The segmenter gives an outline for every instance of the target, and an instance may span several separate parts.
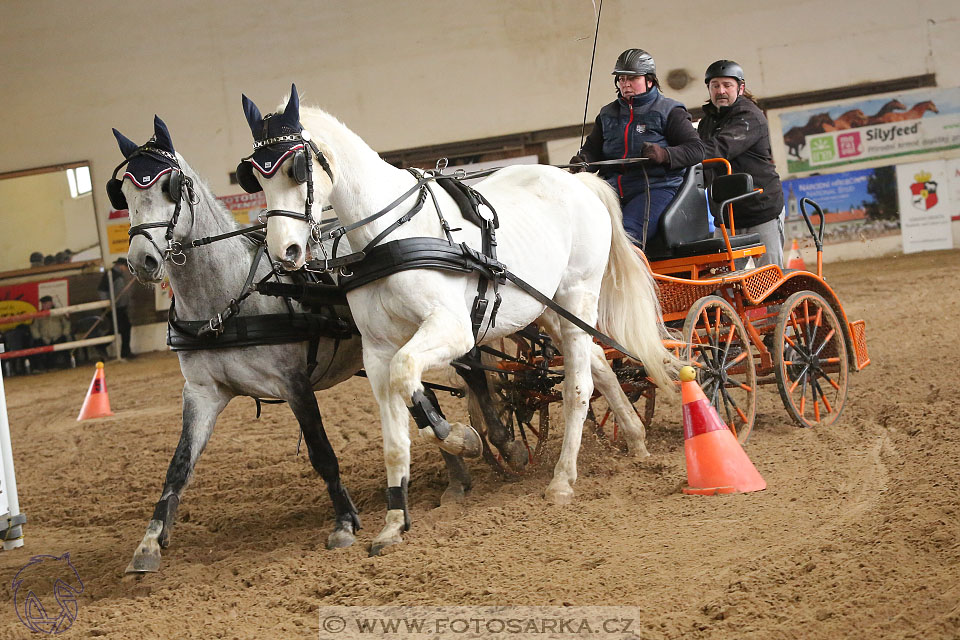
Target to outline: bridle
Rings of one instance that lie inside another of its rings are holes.
[[[242,159],[237,169],[238,182],[242,188],[250,194],[263,190],[252,174],[254,166],[264,175],[269,175],[277,171],[292,154],[293,160],[291,175],[296,182],[307,185],[307,193],[303,213],[281,209],[266,210],[257,217],[260,222],[265,222],[271,217],[287,217],[302,221],[309,225],[312,235],[317,236],[316,231],[322,222],[317,222],[311,214],[314,202],[313,155],[332,182],[333,176],[330,166],[324,155],[312,140],[309,131],[302,130],[298,132],[281,135],[253,142],[254,153],[263,148],[283,145],[287,148],[269,173],[260,168],[256,163],[253,154]],[[264,117],[264,124],[270,116]]]
[[[199,202],[199,195],[194,188],[192,179],[184,175],[175,155],[150,145],[154,141],[149,141],[136,150],[114,169],[113,176],[107,184],[107,192],[112,205],[116,209],[128,209],[128,203],[121,189],[123,181],[128,175],[138,188],[142,188],[132,173],[126,172],[122,178],[118,179],[117,174],[121,168],[139,155],[151,156],[169,167],[158,173],[146,187],[151,186],[165,174],[169,172],[170,178],[166,187],[166,193],[175,206],[172,216],[168,221],[149,222],[131,226],[127,234],[131,241],[135,235],[142,235],[156,248],[164,261],[169,260],[179,267],[186,263],[186,256],[183,245],[174,238],[174,230],[179,220],[182,206],[185,199],[191,214],[191,226],[195,218],[195,207]],[[147,229],[162,228],[166,229],[164,236],[167,243],[166,248],[161,248]]]

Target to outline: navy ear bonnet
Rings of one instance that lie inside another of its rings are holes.
[[[155,133],[145,145],[138,146],[114,128],[113,132],[126,159],[115,170],[112,178],[107,184],[107,192],[112,206],[116,209],[127,209],[126,200],[121,190],[123,180],[129,179],[134,185],[141,189],[149,189],[164,175],[171,174],[166,191],[173,201],[178,201],[180,197],[180,168],[167,127],[159,118],[155,116]],[[124,164],[128,165],[122,177],[117,178],[117,174]]]
[[[271,177],[288,158],[293,156],[293,176],[300,184],[307,180],[306,158],[304,152],[306,142],[302,134],[303,128],[299,120],[299,100],[295,84],[291,86],[291,94],[283,113],[262,115],[256,105],[243,94],[242,99],[243,109],[254,139],[254,152],[240,162],[237,168],[237,178],[241,188],[250,193],[260,192],[262,188],[253,173],[253,167],[264,177]]]

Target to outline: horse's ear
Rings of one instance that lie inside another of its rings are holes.
[[[167,151],[174,152],[174,149],[171,137],[167,127],[163,121],[155,114],[154,124],[156,140],[156,145]]]
[[[296,128],[300,121],[299,112],[299,97],[297,92],[296,85],[292,83],[290,97],[282,115],[283,119],[283,123],[293,128]]]
[[[242,94],[242,102],[244,113],[251,131],[255,137],[260,133],[262,118],[261,112],[253,102],[246,95]]]
[[[125,158],[129,158],[131,154],[137,150],[139,146],[135,143],[126,137],[115,128],[113,128],[112,131],[118,143],[118,145]]]

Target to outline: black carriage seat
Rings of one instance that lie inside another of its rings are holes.
[[[706,190],[702,164],[697,164],[686,169],[682,186],[661,216],[658,233],[647,242],[645,254],[650,261],[726,252],[726,246],[722,238],[713,238],[708,225],[708,211]],[[742,234],[730,238],[732,247],[736,249],[762,244],[758,234]]]

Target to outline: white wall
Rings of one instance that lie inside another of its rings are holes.
[[[114,126],[139,143],[149,136],[154,112],[167,121],[176,146],[219,194],[238,192],[226,177],[251,145],[239,104],[244,91],[267,112],[296,81],[305,101],[329,109],[381,151],[576,124],[580,123],[594,31],[594,4],[589,0],[495,0],[227,1],[6,0],[0,4],[0,74],[5,114],[0,123],[0,172],[81,160],[91,161],[98,214],[103,218],[109,206],[101,189],[120,157],[109,128]],[[960,6],[955,0],[895,1],[793,0],[653,3],[636,0],[605,0],[603,10],[589,119],[613,95],[609,69],[621,49],[640,45],[655,54],[662,79],[672,68],[685,68],[697,79],[712,59],[733,58],[745,66],[749,87],[760,97],[936,72],[940,86],[960,85]],[[668,93],[693,107],[705,98],[702,82],[695,79],[686,90]]]

